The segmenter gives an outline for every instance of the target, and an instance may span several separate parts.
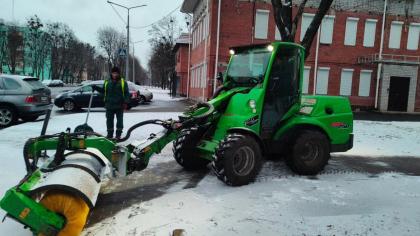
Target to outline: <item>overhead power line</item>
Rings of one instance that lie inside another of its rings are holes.
[[[124,20],[123,18],[115,8],[112,4],[110,4],[115,13],[117,14],[120,19],[124,24],[124,25],[128,25],[127,24]]]
[[[154,25],[155,24],[162,20],[171,15],[181,7],[181,5],[180,5],[171,11],[169,13],[158,20],[157,20],[150,24],[142,26],[137,26],[137,27],[135,26],[129,28],[136,29],[144,29]]]

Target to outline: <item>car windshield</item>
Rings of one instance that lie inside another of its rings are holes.
[[[231,60],[227,74],[228,79],[230,79],[234,82],[240,84],[250,84],[257,83],[261,82],[264,77],[272,52],[272,50],[270,50],[266,47],[261,48],[257,48],[247,49],[234,54]]]

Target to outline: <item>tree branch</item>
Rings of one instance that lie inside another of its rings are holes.
[[[315,16],[306,32],[304,37],[301,43],[302,45],[306,50],[306,59],[310,53],[310,49],[314,38],[325,15],[328,11],[333,1],[334,0],[321,0],[318,10],[315,15]]]
[[[301,17],[304,11],[305,6],[307,2],[307,0],[303,0],[299,7],[299,8],[295,17],[292,24],[291,35],[294,39],[296,34],[298,24]]]

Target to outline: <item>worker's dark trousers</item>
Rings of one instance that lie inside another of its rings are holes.
[[[117,119],[116,130],[116,137],[121,137],[122,132],[123,128],[123,109],[106,109],[106,113],[107,133],[108,133],[107,137],[112,138],[114,133],[114,117],[115,115]]]

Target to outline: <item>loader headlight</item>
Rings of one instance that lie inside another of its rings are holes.
[[[230,55],[235,55],[235,51],[232,49],[229,50]]]
[[[254,100],[249,100],[248,104],[250,108],[251,108],[253,113],[256,113],[256,101]]]
[[[271,45],[270,45],[268,46],[267,47],[268,51],[272,52],[274,49],[275,48]]]

